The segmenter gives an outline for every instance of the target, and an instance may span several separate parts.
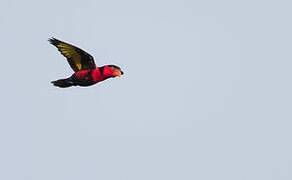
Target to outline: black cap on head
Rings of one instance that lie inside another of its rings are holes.
[[[107,65],[110,67],[117,69],[121,71],[121,68],[115,65]]]

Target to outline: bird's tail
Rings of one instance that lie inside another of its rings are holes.
[[[52,84],[61,88],[66,88],[74,85],[74,84],[70,78],[66,78],[68,79],[61,79],[54,81],[51,82]]]

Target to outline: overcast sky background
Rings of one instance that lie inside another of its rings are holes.
[[[1,0],[0,5],[1,90],[0,99],[0,179],[7,180],[190,180],[198,179],[203,180],[292,180],[291,110],[292,42],[291,1],[251,0],[240,1],[224,0],[219,1],[215,0],[196,1],[190,0],[154,0],[140,1],[128,0],[118,1],[108,0],[32,1]],[[50,81],[70,76],[72,72],[64,57],[46,40],[50,37],[55,37],[79,47],[93,55],[98,65],[113,64],[121,66],[125,74],[122,78],[110,79],[94,86],[86,88],[75,87],[62,90],[51,85]]]

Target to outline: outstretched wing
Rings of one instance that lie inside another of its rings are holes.
[[[49,42],[58,48],[58,49],[61,53],[63,55],[66,57],[68,62],[70,66],[75,72],[86,69],[95,69],[96,67],[94,60],[94,59],[91,55],[79,48],[54,38],[50,38],[52,39],[49,39]]]

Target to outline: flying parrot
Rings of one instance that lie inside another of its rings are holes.
[[[91,55],[79,48],[70,44],[66,43],[54,38],[50,38],[48,41],[53,45],[60,51],[62,55],[66,57],[68,62],[70,66],[74,71],[74,73],[71,77],[50,82],[54,85],[62,88],[66,88],[72,86],[90,86],[105,80],[109,78],[119,77],[124,74],[120,67],[113,65],[106,65],[98,68],[95,64],[94,59]]]

